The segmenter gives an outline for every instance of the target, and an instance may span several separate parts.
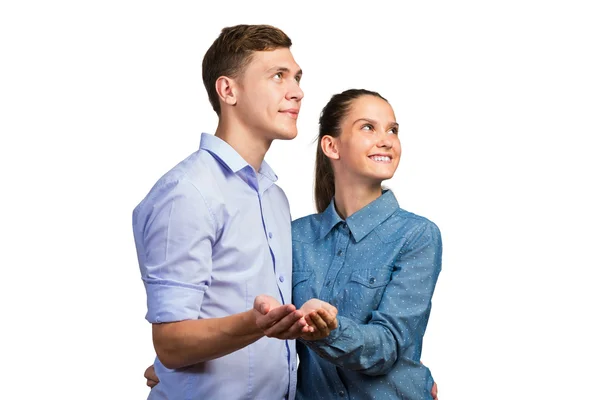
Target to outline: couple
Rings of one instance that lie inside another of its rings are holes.
[[[318,213],[291,222],[286,194],[275,184],[277,176],[263,159],[274,139],[292,140],[297,134],[296,122],[303,94],[299,84],[302,72],[289,50],[292,40],[279,29],[264,25],[240,25],[224,29],[203,57],[203,79],[211,103],[220,120],[215,134],[202,134],[200,149],[163,175],[133,212],[133,229],[141,274],[147,294],[147,320],[152,323],[152,335],[157,357],[152,368],[145,371],[151,387],[149,399],[433,399],[438,391],[429,370],[420,363],[422,340],[428,320],[433,292],[441,266],[441,241],[438,227],[428,220],[400,208],[393,193],[381,188],[382,181],[392,177],[399,163],[401,151],[395,114],[386,100],[375,92],[355,88],[333,96],[321,111],[315,174],[315,198]],[[297,370],[296,343],[300,362]]]

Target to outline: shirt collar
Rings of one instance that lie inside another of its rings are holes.
[[[374,229],[390,217],[399,207],[397,200],[391,190],[385,190],[381,196],[346,219],[346,223],[357,243],[368,235]],[[321,222],[320,239],[324,238],[336,225],[344,221],[338,214],[335,208],[334,199],[332,199],[327,209],[323,212],[323,216]]]
[[[252,168],[230,144],[212,134],[202,133],[201,138],[200,148],[209,152],[235,174],[247,167]],[[277,182],[278,177],[264,159],[258,172],[273,182]]]

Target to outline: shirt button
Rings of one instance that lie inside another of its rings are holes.
[[[284,276],[279,276],[279,280],[280,282],[284,282],[285,279]]]
[[[369,279],[369,283],[371,284],[375,283],[375,279],[376,278],[372,277]]]
[[[342,226],[343,229],[346,229],[347,228],[347,224],[345,223],[343,223]]]
[[[338,250],[337,255],[340,256],[342,255],[342,250]]]
[[[273,236],[272,232],[269,232],[268,235],[269,238],[272,238]]]
[[[344,397],[345,396],[345,392],[343,391],[339,391],[338,394],[340,397]]]

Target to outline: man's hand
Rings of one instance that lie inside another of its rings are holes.
[[[158,384],[159,380],[155,372],[154,366],[150,365],[144,372],[144,376],[147,380],[147,382],[146,383],[148,387],[152,388]]]
[[[260,295],[255,298],[254,305],[256,324],[263,332],[268,337],[272,337],[280,339],[295,339],[306,333],[310,332],[313,330],[304,319],[304,312],[297,310],[293,304],[281,305],[277,300],[270,296],[266,295]]]
[[[338,327],[337,318],[337,308],[328,303],[318,299],[309,299],[299,310],[305,313],[305,320],[313,330],[313,332],[304,333],[301,338],[305,340],[319,340],[329,336],[330,332]]]
[[[431,393],[433,398],[433,400],[438,400],[437,393],[438,395],[438,390],[437,385],[434,381],[434,383],[432,387]]]

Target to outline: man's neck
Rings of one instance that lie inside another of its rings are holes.
[[[251,166],[258,172],[265,156],[270,147],[272,141],[261,138],[257,135],[253,134],[247,127],[240,126],[237,124],[228,123],[221,118],[216,130],[215,136],[225,141]]]

